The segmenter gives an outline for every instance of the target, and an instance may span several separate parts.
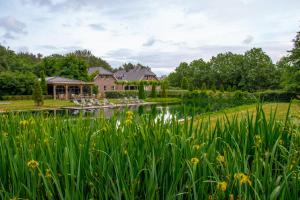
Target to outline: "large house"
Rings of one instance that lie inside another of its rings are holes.
[[[79,80],[70,79],[62,77],[47,77],[46,80],[48,88],[48,94],[53,95],[54,99],[58,98],[61,99],[70,99],[74,95],[86,96],[87,95],[92,95],[92,88],[94,85],[98,86],[99,95],[103,95],[105,91],[111,91],[118,90],[116,91],[129,90],[137,90],[137,85],[118,84],[118,81],[128,81],[129,83],[133,81],[149,80],[158,80],[157,76],[149,69],[145,68],[135,68],[128,71],[120,70],[114,73],[102,67],[90,67],[88,71],[88,75],[96,74],[92,82],[86,82]],[[145,90],[151,90],[151,86],[145,86]]]
[[[95,73],[97,74],[94,78],[94,83],[97,87],[98,86],[99,93],[103,93],[102,94],[106,91],[121,90],[122,90],[122,85],[118,85],[117,82],[117,80],[112,72],[103,68],[104,67],[90,67],[88,71],[88,74],[91,75]]]
[[[158,80],[157,76],[153,73],[150,69],[137,67],[128,71],[124,70],[120,70],[114,73],[101,67],[90,67],[88,72],[90,75],[96,73],[98,73],[97,74],[94,79],[94,83],[98,86],[99,92],[100,93],[104,93],[105,91],[118,90],[136,90],[137,88],[136,86],[132,85],[133,86],[127,85],[122,85],[117,83],[118,80],[131,82],[131,81],[152,80]],[[151,90],[151,86],[145,86],[146,91],[147,90]]]

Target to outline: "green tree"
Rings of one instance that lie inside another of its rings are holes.
[[[211,90],[214,92],[216,92],[216,86],[214,82],[211,86]]]
[[[34,85],[33,94],[32,93],[33,99],[34,101],[37,106],[42,106],[43,104],[43,100],[42,89],[40,83],[41,82],[37,80]]]
[[[47,85],[45,77],[45,75],[44,71],[41,71],[40,78],[41,82],[40,85],[41,83],[42,92],[45,96],[47,93]]]
[[[224,88],[223,84],[221,84],[219,89],[221,93],[222,92],[223,93],[224,92]]]
[[[156,89],[156,84],[154,83],[152,83],[151,92],[151,97],[154,98],[157,96]]]
[[[77,50],[67,55],[74,55],[82,60],[84,60],[86,63],[88,67],[100,66],[108,70],[113,70],[109,63],[99,57],[94,56],[91,52],[92,51],[86,50]]]
[[[201,88],[201,90],[205,91],[207,89],[206,84],[207,83],[203,82]]]
[[[234,54],[230,52],[226,52],[228,53],[221,53],[214,57],[209,62],[214,75],[214,79],[217,83],[217,85],[223,84],[223,86],[227,87],[230,85],[234,85],[238,86],[240,84],[242,77],[243,72],[244,56],[239,54]]]
[[[139,99],[145,99],[146,97],[145,96],[144,83],[141,81],[139,85]]]
[[[21,73],[23,72],[2,71],[4,72],[0,72],[0,96],[9,95],[31,95],[32,93],[32,89],[36,79],[36,77],[33,73],[27,72]]]
[[[278,64],[280,66],[284,69],[282,75],[282,84],[286,89],[290,91],[294,91],[298,93],[300,93],[300,33],[299,31],[296,35],[295,39],[293,40],[294,44],[293,48],[290,52],[290,56],[281,61],[283,62]]]
[[[183,78],[181,84],[181,88],[186,90],[189,89],[189,82],[188,78],[184,77]]]
[[[274,88],[278,87],[280,78],[276,76],[278,75],[276,69],[270,57],[260,48],[253,48],[245,53],[244,57],[244,61],[242,79],[239,85],[242,89],[252,91],[264,89]]]
[[[162,81],[161,84],[161,97],[166,98],[167,96],[167,92],[166,92],[168,85],[167,81]]]

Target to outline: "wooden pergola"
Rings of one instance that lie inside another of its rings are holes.
[[[92,86],[95,84],[92,82],[85,82],[80,80],[70,79],[62,77],[47,77],[46,80],[48,88],[48,93],[50,94],[52,93],[54,99],[57,99],[57,91],[58,87],[63,88],[64,95],[64,99],[69,99],[71,95],[76,94],[77,94],[77,92],[72,93],[70,90],[72,87],[76,87],[79,88],[79,92],[78,94],[81,96],[87,95],[84,91],[84,87],[89,87],[89,95],[92,95]],[[59,95],[62,95],[61,91],[60,90]],[[53,88],[51,88],[49,90],[49,86]]]

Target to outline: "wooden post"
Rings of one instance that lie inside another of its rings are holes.
[[[65,85],[65,100],[68,100],[68,85]]]
[[[91,98],[93,95],[93,87],[94,86],[90,85],[90,92]]]
[[[80,85],[80,96],[83,97],[83,87],[84,86]]]
[[[53,92],[54,100],[56,100],[56,85],[53,85]]]

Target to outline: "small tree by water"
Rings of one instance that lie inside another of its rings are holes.
[[[40,82],[42,90],[42,94],[47,95],[47,85],[45,77],[45,75],[44,71],[41,71],[40,76],[40,78],[41,82]]]
[[[144,87],[144,83],[141,81],[139,85],[139,99],[145,99],[145,92]]]
[[[164,81],[161,83],[161,97],[166,98],[167,96],[167,92],[166,91],[167,87],[167,83],[168,82]]]
[[[34,101],[37,106],[42,106],[44,102],[43,99],[42,89],[40,83],[40,81],[36,81],[34,85],[33,91],[33,95],[32,93],[33,99]]]
[[[156,89],[156,84],[154,83],[152,83],[151,93],[151,97],[154,98],[157,96]]]

